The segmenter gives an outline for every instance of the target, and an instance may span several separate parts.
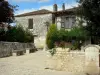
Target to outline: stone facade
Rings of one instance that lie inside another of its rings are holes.
[[[51,24],[53,23],[52,18],[53,18],[53,14],[51,13],[47,14],[43,14],[39,15],[40,14],[36,15],[27,16],[17,17],[15,18],[18,24],[19,26],[20,24],[23,28],[27,29],[25,28],[28,28],[29,23],[28,22],[29,19],[33,19],[33,29],[28,29],[35,35],[36,35],[38,36],[34,38],[34,42],[37,48],[43,48],[45,45],[46,36],[47,32],[47,27],[45,23],[48,22]],[[75,23],[75,16],[65,15],[66,16],[63,15],[61,16],[59,16],[55,17],[55,24],[56,24],[58,29],[60,30],[62,28],[70,29]],[[64,24],[64,28],[63,26]]]
[[[34,38],[34,42],[37,48],[43,48],[45,44],[45,41],[46,37],[45,39],[47,31],[47,27],[45,23],[46,22],[52,23],[52,14],[42,14],[40,15],[25,16],[21,17],[16,17],[16,21],[20,24],[19,25],[23,26],[23,28],[28,28],[29,23],[28,25],[28,19],[33,19],[33,29],[28,29],[35,35],[36,35],[38,36]]]
[[[16,17],[16,19],[17,23],[18,23],[22,26],[24,27],[22,28],[28,28],[29,22],[28,24],[28,19],[33,19],[33,29],[30,29],[30,32],[31,30],[33,34],[36,35],[41,36],[45,36],[47,31],[47,26],[46,28],[45,22],[49,22],[52,23],[52,14],[43,14],[41,15],[36,15],[28,16],[20,17]]]
[[[57,27],[60,31],[61,28],[70,29],[75,25],[76,17],[77,16],[71,15],[63,15],[61,16],[57,16],[56,21]]]
[[[51,23],[56,24],[58,29],[60,30],[62,28],[66,28],[64,29],[71,30],[69,29],[73,27],[74,24],[75,26],[76,17],[74,13],[74,12],[76,8],[66,9],[66,11],[64,7],[65,7],[64,3],[62,6],[63,10],[59,11],[57,9],[57,4],[54,4],[53,9],[55,10],[51,11],[44,9],[35,11],[22,14],[15,16],[15,18],[17,22],[18,23],[24,27],[22,28],[28,28],[29,24],[29,19],[33,19],[33,28],[29,30],[35,35],[37,35],[37,36],[34,40],[34,42],[37,48],[43,48],[45,46],[46,34],[48,29],[45,23],[48,22],[51,24]]]

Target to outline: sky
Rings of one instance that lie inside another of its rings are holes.
[[[53,11],[53,4],[55,4],[55,2],[58,6],[58,10],[62,10],[62,7],[61,7],[63,3],[65,3],[66,9],[71,8],[78,5],[79,4],[75,1],[77,0],[8,0],[9,3],[13,5],[17,5],[20,6],[16,8],[19,10],[15,11],[15,15],[21,14],[29,12],[38,10],[45,9]]]

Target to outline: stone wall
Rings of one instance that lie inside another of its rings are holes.
[[[47,32],[47,25],[46,27],[45,22],[53,23],[52,22],[52,14],[43,14],[41,15],[37,15],[27,16],[19,17],[15,17],[16,20],[19,25],[20,23],[20,25],[24,27],[22,28],[28,28],[28,19],[31,19],[32,17],[33,21],[33,29],[30,29],[30,30],[34,35],[38,35],[36,36],[38,37],[34,38],[34,42],[37,48],[40,48],[44,46],[45,45],[45,41]]]
[[[85,59],[84,52],[79,51],[81,52],[78,51],[68,52],[68,49],[57,48],[56,50],[56,54],[53,55],[55,56],[51,57],[51,59],[52,60],[48,61],[52,63],[51,67],[49,64],[50,69],[51,68],[57,70],[59,70],[71,72],[84,72],[84,71],[83,67],[84,69]]]
[[[21,50],[26,50],[27,48],[32,49],[36,48],[35,47],[33,43],[25,43],[11,42],[0,42],[0,59],[2,57],[6,57],[11,56],[14,51]]]
[[[47,61],[49,62],[47,63],[49,68],[51,69],[63,71],[72,72],[83,72],[91,74],[96,73],[94,74],[98,74],[99,72],[99,67],[100,69],[99,64],[100,63],[99,60],[100,62],[99,57],[100,59],[99,55],[99,51],[100,47],[98,47],[95,45],[89,45],[91,46],[86,46],[84,49],[84,51],[71,51],[67,48],[68,49],[56,48],[56,54],[55,54],[49,58],[51,59]]]

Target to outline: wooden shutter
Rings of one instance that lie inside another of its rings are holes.
[[[33,19],[29,19],[28,22],[29,23],[28,27],[29,29],[33,29]]]

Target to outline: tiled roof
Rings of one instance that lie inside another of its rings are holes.
[[[58,14],[56,15],[63,14],[68,14],[66,13],[71,14],[72,13],[73,15],[73,11],[74,13],[77,8],[78,7],[76,7],[74,8],[72,8],[64,10],[54,12],[44,9],[35,11],[22,14],[14,16],[17,17],[27,16],[34,15],[47,14],[51,13],[52,14]]]
[[[17,17],[28,16],[33,15],[37,15],[44,14],[53,13],[51,11],[44,9],[36,11],[35,11],[22,14],[14,16]]]
[[[77,7],[73,7],[75,8],[65,9],[67,10],[62,10],[54,12],[53,11],[54,14],[59,13],[70,12],[75,12],[77,9]]]
[[[75,15],[77,11],[78,7],[73,7],[75,8],[65,9],[67,10],[62,10],[54,12],[52,13],[56,15],[54,16],[58,16],[67,15],[65,14],[69,15],[73,15],[74,14]]]

